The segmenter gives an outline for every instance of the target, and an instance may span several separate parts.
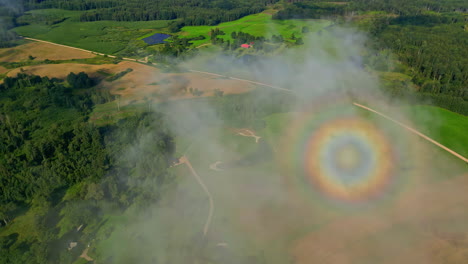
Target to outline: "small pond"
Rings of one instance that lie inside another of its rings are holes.
[[[162,43],[166,43],[165,42],[164,40],[172,36],[170,35],[161,33],[157,33],[143,39],[144,42],[150,45],[158,44]]]

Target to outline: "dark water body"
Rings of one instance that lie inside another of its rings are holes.
[[[157,33],[143,39],[144,42],[150,45],[164,43],[166,42],[164,40],[172,36],[170,35],[161,33]]]

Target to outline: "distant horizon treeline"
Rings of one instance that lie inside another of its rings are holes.
[[[258,13],[265,10],[266,6],[277,2],[279,0],[260,0],[255,2],[244,0],[161,0],[157,1],[147,0],[64,0],[24,0],[24,5],[27,10],[37,9],[56,8],[70,10],[86,11],[80,16],[80,21],[84,22],[105,20],[120,21],[135,21],[168,20],[179,19],[184,25],[215,25],[223,22],[235,20],[247,15]]]
[[[284,19],[307,18],[317,19],[327,17],[332,17],[356,15],[360,12],[373,11],[381,11],[399,15],[418,15],[428,11],[435,12],[468,12],[468,6],[464,0],[414,0],[410,1],[404,0],[345,0],[338,2],[329,2],[318,0],[300,0],[298,1],[292,1],[284,6],[285,7],[273,16],[274,19]]]

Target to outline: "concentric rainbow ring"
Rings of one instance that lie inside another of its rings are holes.
[[[313,194],[314,200],[327,201],[334,204],[363,206],[372,205],[376,202],[386,200],[402,190],[402,183],[408,179],[408,170],[404,169],[405,160],[411,153],[411,147],[406,138],[400,137],[398,131],[371,118],[362,113],[356,112],[352,105],[345,101],[336,100],[332,103],[316,105],[313,109],[292,113],[292,117],[282,143],[282,151],[279,155],[282,168],[288,183],[292,180],[309,193]]]
[[[374,125],[361,119],[352,118],[334,120],[321,125],[310,137],[305,145],[303,163],[305,174],[309,182],[324,194],[335,199],[351,202],[358,202],[375,198],[391,180],[392,171],[395,161],[390,143],[385,137]]]

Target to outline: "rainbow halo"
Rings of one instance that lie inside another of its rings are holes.
[[[334,104],[322,105],[314,109],[290,114],[292,119],[283,138],[282,151],[278,154],[282,165],[282,169],[288,182],[297,183],[299,188],[312,195],[314,200],[352,208],[373,205],[378,201],[383,201],[401,191],[402,183],[412,176],[402,167],[410,161],[405,160],[411,155],[411,146],[406,138],[393,128],[357,112],[348,104],[334,101]]]
[[[373,125],[361,119],[352,118],[334,120],[323,124],[312,133],[304,145],[303,156],[303,164],[306,180],[322,193],[332,198],[344,201],[353,202],[364,201],[375,197],[390,183],[394,160],[391,146],[382,133]]]

